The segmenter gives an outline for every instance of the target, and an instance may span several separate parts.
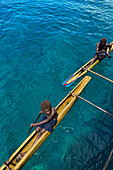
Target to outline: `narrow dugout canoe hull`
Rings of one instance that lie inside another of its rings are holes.
[[[13,154],[6,163],[8,163],[7,164],[11,170],[17,170],[23,167],[25,164],[32,156],[41,145],[47,138],[51,133],[47,131],[45,132],[33,146],[32,145],[34,142],[38,134],[37,134],[35,130],[32,133],[22,144]],[[55,130],[55,128],[60,122],[71,108],[76,101],[77,99],[78,98],[71,95],[70,96],[70,92],[56,107],[56,108],[58,115],[58,119],[57,123],[54,127]],[[80,95],[87,84],[90,81],[91,77],[87,76],[86,76],[71,92],[75,94]],[[19,162],[16,162],[16,158],[20,152],[21,153],[22,153],[26,151],[28,151],[24,156]],[[1,168],[1,170],[5,170],[7,169],[4,164]]]
[[[77,71],[62,83],[64,86],[68,87],[72,84],[78,79],[86,74],[88,71],[83,69],[82,67],[84,67],[89,66],[93,58],[83,66]],[[97,60],[87,69],[91,69],[90,70],[97,65],[97,64],[101,61]],[[113,49],[113,42],[110,43],[112,46],[110,50],[110,53]],[[108,53],[109,49],[109,47],[107,50]]]

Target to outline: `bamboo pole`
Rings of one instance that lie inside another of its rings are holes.
[[[112,157],[113,153],[113,148],[112,151],[111,151],[109,156],[107,160],[103,169],[103,170],[107,170],[106,169]]]
[[[35,124],[39,118],[41,114],[42,113],[40,113],[33,124]],[[33,127],[31,127],[28,132],[28,135],[29,133]]]
[[[100,107],[96,105],[85,99],[73,93],[69,93],[79,98],[92,105],[100,110],[104,112],[112,117],[113,117],[113,115],[106,111]]]
[[[87,69],[83,67],[82,68],[90,72],[103,78],[113,83],[113,81],[97,73],[91,70]]]

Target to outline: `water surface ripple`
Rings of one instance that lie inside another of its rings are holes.
[[[7,160],[11,155],[27,137],[27,133],[31,123],[33,122],[39,113],[40,109],[40,103],[47,98],[52,104],[55,107],[75,86],[81,79],[68,88],[62,87],[62,82],[93,57],[96,49],[96,43],[100,41],[101,38],[106,37],[108,43],[113,42],[113,2],[109,0],[88,0],[78,0],[61,0],[52,1],[54,0],[1,0],[0,3],[0,137],[0,167],[2,162]],[[113,146],[113,119],[99,110],[79,99],[66,116],[54,131],[22,169],[27,170],[33,170],[37,169],[42,170],[52,170],[56,169],[61,170],[100,170],[103,168],[106,161]],[[91,73],[87,74],[93,78],[91,80],[81,95],[92,102],[113,114],[113,84]],[[113,60],[106,58],[93,69],[93,70],[113,80]],[[113,169],[113,164],[111,160],[108,169]],[[110,55],[113,56],[113,51]]]

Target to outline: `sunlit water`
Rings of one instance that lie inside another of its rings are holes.
[[[96,0],[78,0],[80,1],[72,0],[55,0],[1,0],[0,3],[0,167],[3,161],[7,161],[11,155],[27,137],[27,133],[31,123],[35,120],[40,110],[40,104],[43,100],[48,99],[54,107],[77,85],[82,78],[68,88],[62,87],[62,82],[88,61],[93,57],[96,49],[96,43],[100,41],[101,38],[106,37],[108,43],[113,42],[113,2],[109,0],[98,1]],[[113,118],[83,101],[78,100],[54,131],[43,144],[22,169],[27,170],[46,170],[90,170],[100,170],[103,168],[106,161],[113,146]],[[91,73],[88,73],[92,78],[83,92],[81,96],[87,99],[111,113],[113,114],[113,84]],[[113,59],[105,58],[102,62],[97,65],[93,70],[113,80]],[[113,167],[113,162],[111,161],[108,168],[111,170]],[[110,55],[113,56],[113,51]]]

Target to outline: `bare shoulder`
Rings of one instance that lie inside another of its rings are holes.
[[[96,44],[97,48],[99,46],[100,42]]]
[[[106,47],[111,47],[111,44],[106,43]]]
[[[55,114],[56,110],[53,106],[52,108],[52,112],[54,112]]]

